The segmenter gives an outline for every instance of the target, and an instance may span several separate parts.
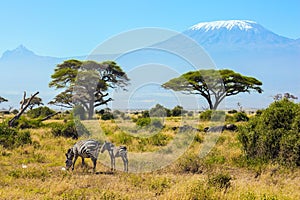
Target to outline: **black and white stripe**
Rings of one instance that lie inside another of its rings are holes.
[[[115,170],[115,158],[117,157],[121,157],[123,161],[124,167],[124,171],[127,172],[128,172],[128,163],[127,150],[126,146],[122,146],[116,147],[115,146],[113,143],[105,141],[101,148],[101,153],[102,153],[106,150],[108,151],[110,156],[111,162],[111,170]]]
[[[72,170],[74,170],[74,168],[76,161],[79,156],[82,158],[82,163],[83,167],[85,165],[84,160],[84,158],[91,158],[91,159],[93,162],[93,171],[95,172],[97,160],[99,153],[99,152],[101,145],[98,141],[90,139],[89,140],[85,140],[79,141],[71,148],[68,151],[65,155],[66,155],[66,168],[69,169],[72,165]],[[73,160],[74,157],[74,162]]]

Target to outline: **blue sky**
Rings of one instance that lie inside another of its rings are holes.
[[[255,21],[272,31],[278,34],[295,39],[300,37],[300,0],[263,0],[247,0],[243,1],[235,0],[209,0],[211,1],[191,0],[178,1],[174,0],[135,0],[120,1],[114,0],[107,1],[99,0],[89,0],[85,1],[73,0],[47,0],[43,1],[35,0],[9,0],[0,2],[0,25],[1,29],[0,46],[0,55],[8,49],[13,49],[22,44],[40,55],[45,55],[61,57],[81,55],[85,55],[92,51],[95,47],[107,39],[121,32],[143,27],[162,27],[180,32],[197,23],[207,21],[235,19],[246,19]]]

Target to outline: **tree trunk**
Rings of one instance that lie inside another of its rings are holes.
[[[88,118],[90,121],[93,117],[94,113],[94,101],[90,101],[89,104],[88,114]]]
[[[40,120],[43,121],[47,120],[56,115],[62,113],[60,112],[60,111],[53,114],[49,115],[42,119]]]
[[[33,96],[32,94],[30,98],[26,103],[26,105],[25,102],[26,96],[26,92],[24,92],[23,99],[19,112],[10,120],[9,121],[8,123],[9,127],[13,127],[14,126],[14,122],[20,118],[22,114],[23,114],[30,104],[33,98],[38,94],[40,93],[38,92],[36,92]],[[25,107],[24,105],[25,104]]]

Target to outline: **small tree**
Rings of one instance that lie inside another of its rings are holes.
[[[39,92],[34,93],[36,94],[31,95],[31,96],[26,102],[26,92],[24,92],[22,103],[20,107],[20,109],[18,113],[11,119],[10,119],[8,123],[9,127],[13,127],[16,120],[18,120],[22,115],[28,107],[29,107],[32,100],[35,96],[39,94]]]
[[[42,99],[36,96],[34,97],[33,97],[29,103],[29,106],[28,106],[31,111],[35,105],[36,106],[45,105],[42,103]],[[30,99],[31,98],[26,98],[26,99],[21,101],[20,104],[20,105],[22,104],[26,104]]]

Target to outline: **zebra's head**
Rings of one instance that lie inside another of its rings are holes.
[[[66,169],[68,169],[72,166],[72,162],[74,155],[72,148],[71,148],[67,150],[69,151],[65,154],[66,157],[66,162],[65,160],[66,165]]]

